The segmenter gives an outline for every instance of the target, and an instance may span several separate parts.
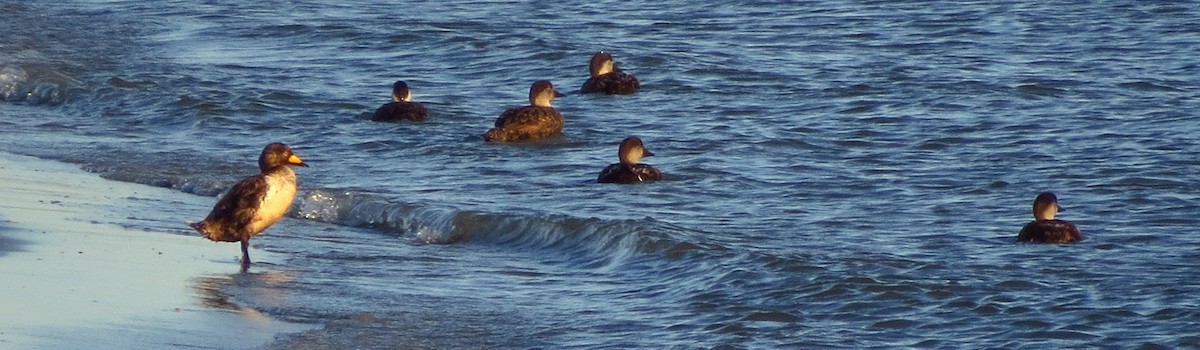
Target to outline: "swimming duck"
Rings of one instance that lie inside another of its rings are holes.
[[[642,157],[654,156],[654,154],[646,150],[640,138],[631,136],[623,140],[619,148],[618,155],[620,162],[610,165],[601,171],[596,182],[603,183],[619,183],[624,184],[642,182],[657,181],[662,179],[662,173],[651,165],[638,163]]]
[[[1055,219],[1056,212],[1065,210],[1058,205],[1056,195],[1047,191],[1038,195],[1033,204],[1033,214],[1036,220],[1025,225],[1019,233],[1017,240],[1023,242],[1052,243],[1069,243],[1078,241],[1082,239],[1081,233],[1073,223],[1067,221]]]
[[[561,114],[551,105],[551,101],[556,97],[564,96],[555,90],[551,82],[544,80],[538,80],[531,86],[529,94],[530,106],[511,108],[502,113],[495,121],[495,127],[486,132],[483,136],[486,141],[499,142],[536,141],[560,135],[564,124],[564,120]]]
[[[242,262],[243,270],[251,263],[248,253],[248,243],[250,238],[260,233],[278,221],[288,212],[297,191],[297,176],[290,166],[308,166],[284,143],[271,143],[264,148],[259,158],[260,174],[247,177],[236,184],[216,203],[212,210],[204,220],[189,225],[209,240],[221,242],[241,242]]]
[[[412,101],[412,94],[405,81],[396,81],[393,85],[392,102],[383,105],[377,109],[372,117],[372,120],[379,121],[402,121],[404,120],[418,122],[424,121],[427,115],[427,109],[422,105]]]
[[[599,92],[607,94],[630,94],[636,91],[640,88],[640,84],[636,77],[622,72],[616,65],[610,53],[603,52],[598,52],[593,56],[589,65],[590,77],[583,85],[580,90],[583,93],[590,93]]]

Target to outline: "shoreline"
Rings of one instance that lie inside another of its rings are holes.
[[[239,273],[237,245],[218,244],[203,239],[186,227],[185,219],[205,214],[214,199],[186,194],[168,189],[104,179],[70,164],[0,152],[0,215],[0,274],[6,277],[0,291],[0,348],[170,348],[181,347],[222,349],[263,347],[278,335],[312,329],[313,325],[296,324],[274,319],[229,300],[223,290],[255,275],[278,275],[282,272],[266,271],[273,257],[264,251],[255,256],[268,265],[256,264],[251,273]]]

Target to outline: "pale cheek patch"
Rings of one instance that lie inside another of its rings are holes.
[[[598,73],[601,75],[609,73],[613,71],[614,64],[613,61],[605,61],[601,66]]]

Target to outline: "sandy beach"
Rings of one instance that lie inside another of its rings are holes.
[[[300,331],[312,326],[282,322],[240,305],[225,294],[225,286],[286,277],[285,273],[270,270],[271,262],[279,258],[255,249],[256,265],[247,273],[239,273],[237,245],[208,242],[186,228],[185,222],[203,217],[215,199],[155,187],[107,180],[73,165],[0,152],[0,276],[0,349],[24,349],[253,348],[262,346],[280,333]]]

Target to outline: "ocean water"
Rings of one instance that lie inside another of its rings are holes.
[[[270,256],[246,273],[236,273],[237,245],[230,245],[230,274],[195,281],[208,307],[253,309],[278,319],[316,325],[316,330],[278,337],[271,349],[458,348],[1200,348],[1200,185],[1200,8],[1187,1],[986,2],[790,1],[600,1],[587,3],[476,1],[445,3],[365,1],[354,4],[312,1],[0,1],[0,150],[74,163],[107,177],[212,197],[255,170],[256,154],[270,141],[288,142],[312,167],[299,169],[302,189],[291,216],[251,242]],[[554,102],[568,120],[562,138],[535,144],[488,144],[479,137],[505,108],[525,104],[530,83],[548,79],[569,95]],[[1013,242],[1038,192],[1053,191],[1087,238],[1076,245],[1040,245]],[[627,135],[639,135],[656,156],[644,159],[667,174],[663,182],[627,186],[594,184],[598,171],[615,160],[617,144]],[[643,90],[628,97],[574,94],[586,78],[588,59],[597,50],[611,51],[624,70],[639,77]],[[432,112],[426,123],[379,123],[368,120],[400,78]],[[183,224],[204,217],[207,207],[171,226],[145,224],[147,234],[195,235]]]

